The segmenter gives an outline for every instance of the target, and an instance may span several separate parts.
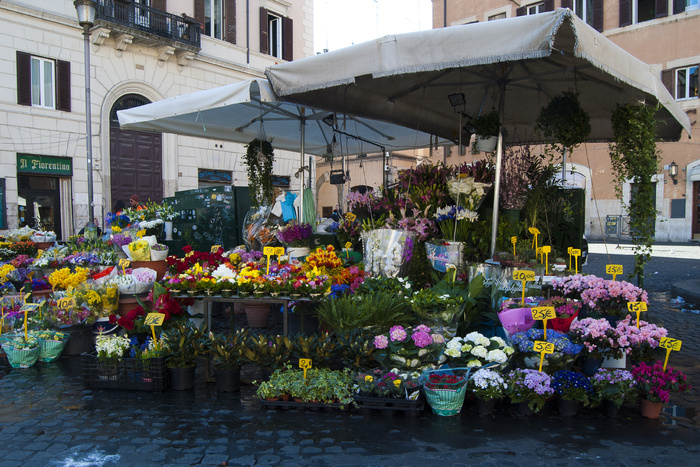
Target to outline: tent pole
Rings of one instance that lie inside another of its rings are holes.
[[[503,143],[504,110],[505,102],[505,91],[506,83],[505,78],[504,65],[501,65],[500,95],[499,102],[499,118],[500,122],[496,154],[496,166],[494,188],[494,195],[493,210],[491,244],[490,255],[492,259],[495,252],[497,234],[500,187],[501,167],[502,163]]]
[[[300,170],[304,167],[305,147],[305,125],[306,121],[305,112],[305,108],[301,106],[300,111],[300,126],[301,124],[300,132],[301,136],[300,141]],[[304,222],[303,216],[304,210],[304,182],[305,178],[302,170],[299,178],[300,182],[300,190],[299,194],[300,204],[300,213],[298,219],[297,219],[299,223]]]

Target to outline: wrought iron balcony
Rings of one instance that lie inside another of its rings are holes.
[[[118,32],[133,35],[135,39],[159,45],[169,45],[177,49],[184,49],[191,52],[197,52],[201,49],[200,36],[200,26],[191,18],[175,15],[129,0],[98,0],[97,12],[95,26],[108,28]]]

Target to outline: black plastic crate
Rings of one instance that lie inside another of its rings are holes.
[[[83,353],[81,357],[83,387],[105,389],[139,390],[162,391],[167,389],[168,385],[167,370],[164,357],[145,359],[124,358],[98,359],[96,354]]]

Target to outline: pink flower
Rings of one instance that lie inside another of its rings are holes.
[[[407,334],[405,330],[402,326],[398,325],[396,325],[390,329],[390,337],[392,341],[403,341],[407,338]]]
[[[416,346],[420,348],[423,348],[431,344],[432,344],[432,340],[431,336],[427,333],[423,331],[416,331],[411,336]]]
[[[376,335],[374,341],[374,345],[376,349],[385,349],[389,346],[388,345],[389,342],[387,337],[383,335]]]

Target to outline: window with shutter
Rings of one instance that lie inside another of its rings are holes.
[[[235,45],[236,41],[236,4],[235,0],[224,0],[224,22],[225,26],[224,33],[224,40]]]
[[[289,61],[293,60],[293,20],[283,16],[275,14],[264,8],[260,8],[260,49],[262,53],[266,54]]]
[[[675,96],[676,100],[680,100],[697,99],[699,95],[698,85],[699,81],[699,66],[692,66],[683,68],[676,69],[675,90]]]
[[[593,21],[592,26],[601,33],[604,29],[604,4],[603,0],[593,0]]]
[[[27,53],[17,51],[17,78],[18,104],[67,111],[71,111],[70,72],[70,63],[65,61],[48,59],[43,57],[37,57]]]
[[[668,0],[620,0],[620,27],[644,22],[659,18],[668,16]]]

